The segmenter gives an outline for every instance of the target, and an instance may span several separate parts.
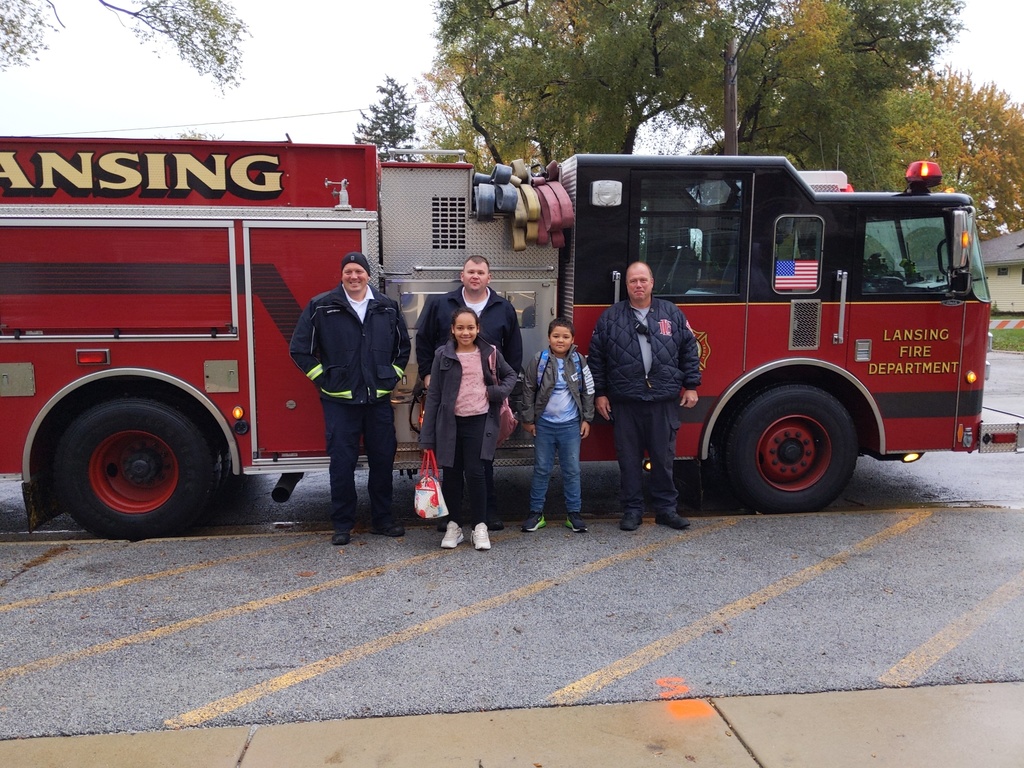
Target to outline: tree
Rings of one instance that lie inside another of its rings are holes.
[[[640,125],[669,110],[683,110],[712,87],[720,94],[720,67],[709,68],[707,62],[719,58],[721,42],[734,16],[721,12],[716,3],[691,0],[439,0],[438,56],[434,69],[461,99],[464,119],[483,140],[494,162],[518,156],[525,141],[531,143],[541,164],[577,152],[632,152]]]
[[[739,99],[740,103],[739,142],[742,154],[782,154],[790,157],[799,168],[844,168],[857,188],[879,188],[891,162],[891,117],[886,105],[891,91],[913,87],[931,69],[944,44],[951,42],[961,27],[958,16],[963,0],[787,0],[775,4],[762,31],[755,35],[740,65]],[[706,125],[704,151],[720,152],[722,144],[719,132]]]
[[[948,68],[942,72],[931,74],[924,83],[910,90],[894,93],[890,102],[894,123],[894,161],[890,171],[892,180],[902,180],[903,170],[911,161],[927,158],[935,159],[943,169],[943,184],[972,196],[978,209],[977,220],[980,234],[985,239],[1024,228],[1024,108],[990,82],[977,88],[967,76]]]
[[[128,22],[128,26],[139,40],[145,43],[169,44],[175,48],[178,56],[201,75],[210,75],[221,89],[238,85],[241,81],[242,55],[239,42],[248,34],[248,28],[237,16],[233,7],[227,0],[146,0],[126,9],[105,0],[97,0],[100,5]],[[46,34],[56,29],[55,22],[61,26],[56,0],[0,0],[0,71],[13,66],[26,66],[47,48]]]
[[[656,125],[660,134],[677,125],[705,152],[723,152],[723,51],[731,37],[745,38],[745,52],[740,61],[740,151],[746,154],[786,154],[802,167],[833,167],[836,154],[844,165],[854,163],[854,182],[870,182],[873,166],[887,167],[888,157],[873,159],[880,140],[890,138],[885,103],[889,90],[914,85],[961,26],[957,16],[963,0],[573,0],[439,0],[437,82],[454,91],[462,101],[463,122],[480,135],[493,159],[498,162],[510,147],[531,140],[541,162],[576,152],[633,152],[641,126]]]
[[[357,124],[354,137],[355,143],[373,144],[380,148],[411,147],[415,138],[416,126],[416,106],[412,104],[405,88],[391,77],[386,75],[384,84],[376,89],[381,98],[378,104],[369,106],[370,118],[361,110],[360,115],[363,121]]]

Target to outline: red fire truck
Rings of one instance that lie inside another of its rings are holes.
[[[21,480],[30,527],[64,511],[98,535],[134,539],[175,533],[193,525],[231,474],[280,474],[276,498],[285,498],[301,473],[327,468],[318,395],[287,355],[295,319],[311,296],[338,284],[340,255],[355,249],[374,256],[375,283],[402,304],[411,332],[428,297],[453,289],[466,256],[482,254],[492,263],[492,284],[518,308],[527,357],[546,343],[546,324],[558,314],[573,318],[583,352],[599,314],[620,296],[620,281],[631,261],[646,261],[654,273],[656,294],[681,304],[700,341],[704,381],[699,407],[683,412],[677,457],[716,467],[744,506],[764,512],[813,511],[828,505],[846,485],[859,455],[906,462],[926,451],[1020,451],[1021,426],[981,423],[989,301],[969,197],[928,191],[939,170],[930,162],[911,167],[907,191],[898,194],[843,191],[844,177],[800,174],[785,159],[756,157],[658,157],[579,155],[534,173],[520,163],[479,173],[461,158],[422,153],[418,162],[379,161],[375,147],[145,140],[0,139],[0,478]],[[399,434],[398,469],[418,468],[414,361],[393,397]],[[614,459],[610,425],[598,423],[583,448],[584,460]],[[503,450],[504,462],[527,462],[532,451],[524,436]]]

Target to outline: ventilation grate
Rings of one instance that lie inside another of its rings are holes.
[[[466,250],[466,241],[467,198],[457,197],[442,196],[432,198],[432,248],[436,250]]]
[[[790,327],[790,350],[803,350],[818,349],[820,342],[821,304],[820,300],[796,300],[791,302]]]

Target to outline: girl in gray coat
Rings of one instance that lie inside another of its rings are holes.
[[[423,422],[419,439],[420,448],[434,450],[439,464],[443,469],[442,490],[451,518],[441,543],[442,548],[454,548],[464,540],[462,526],[465,521],[461,508],[464,488],[468,486],[473,545],[479,550],[489,550],[490,544],[486,520],[486,486],[484,478],[485,464],[493,461],[498,438],[500,405],[516,383],[517,375],[498,350],[479,337],[479,318],[471,308],[461,307],[453,312],[450,341],[435,351],[430,374],[430,382],[423,408]]]

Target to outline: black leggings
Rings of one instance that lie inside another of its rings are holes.
[[[444,467],[442,489],[449,511],[450,519],[461,526],[468,521],[462,510],[462,501],[465,488],[468,488],[470,507],[468,520],[474,527],[478,524],[486,522],[487,498],[485,475],[485,465],[492,462],[481,459],[481,450],[486,425],[487,413],[474,416],[456,417],[456,440],[454,462],[451,467]]]

